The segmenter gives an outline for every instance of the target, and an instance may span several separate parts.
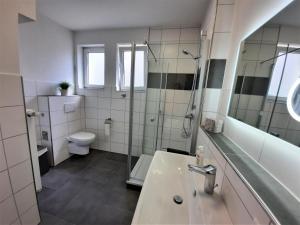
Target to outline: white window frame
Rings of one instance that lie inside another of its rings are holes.
[[[280,96],[280,91],[281,85],[276,87],[275,86],[276,92],[276,94],[279,89],[278,96],[274,95],[273,96],[273,92],[271,93],[270,94],[272,86],[274,77],[274,69],[276,66],[277,61],[275,61],[274,67],[273,69],[267,94],[269,100],[270,99],[274,99],[277,97],[278,100],[284,102],[282,103],[286,102],[288,94],[288,92],[287,91],[286,96]],[[288,57],[290,54],[286,54],[286,49],[289,45],[290,44],[279,43],[276,57],[277,56],[279,60],[279,58],[283,59],[283,66],[288,63],[287,58],[285,62],[285,57]],[[284,68],[281,68],[278,74],[275,74],[279,76],[279,80],[281,79],[285,79],[282,76],[286,75],[281,73]],[[300,47],[299,45],[290,45],[289,50],[295,49]],[[297,51],[292,53],[291,54],[296,54],[300,55],[300,53],[297,53]],[[286,72],[284,71],[283,71],[284,73]],[[279,85],[279,81],[278,84]]]
[[[116,78],[116,90],[119,91],[127,91],[131,88],[125,86],[125,79],[123,71],[122,73],[122,68],[124,68],[124,63],[123,65],[124,59],[124,52],[127,51],[131,51],[131,44],[118,44],[117,47],[117,53],[116,68],[117,66],[116,73],[117,71]],[[146,81],[148,69],[148,62],[147,57],[148,53],[147,50],[148,50],[146,45],[137,45],[136,47],[136,51],[144,51],[144,86],[142,87],[134,87],[135,92],[136,91],[140,91],[142,92],[146,90]]]
[[[106,69],[105,62],[106,55],[105,54],[105,49],[104,45],[102,46],[88,47],[84,47],[83,50],[83,64],[84,68],[83,69],[84,83],[84,87],[87,88],[104,88],[105,84],[105,73]],[[88,82],[89,78],[88,67],[89,61],[88,54],[91,53],[104,53],[104,84],[102,85],[97,85],[89,84]]]

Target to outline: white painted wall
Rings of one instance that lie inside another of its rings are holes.
[[[24,83],[24,90],[26,109],[34,109],[35,111],[39,111],[37,95],[53,95],[60,94],[57,87],[59,82],[64,81],[74,84],[74,62],[73,35],[71,31],[61,26],[45,16],[39,15],[37,21],[25,23],[19,25],[20,64],[20,68]],[[36,120],[36,129],[37,143],[42,144],[40,132],[41,132],[40,120]],[[73,85],[70,89],[69,94],[73,94]]]
[[[21,73],[24,79],[30,80],[43,81],[60,82],[65,80],[71,83],[74,83],[73,58],[73,43],[72,32],[49,19],[49,18],[39,15],[36,22],[25,23],[19,25],[20,32],[20,59]]]
[[[258,162],[299,199],[300,197],[300,182],[296,171],[300,171],[300,148],[263,132],[257,129],[247,125],[232,118],[226,117],[234,80],[239,51],[239,48],[241,41],[252,33],[270,19],[282,9],[289,4],[293,0],[268,0],[264,1],[256,0],[246,0],[242,1],[236,1],[235,15],[234,19],[232,40],[230,56],[226,68],[221,101],[224,107],[220,107],[218,112],[220,116],[226,116],[224,134],[238,145]]]

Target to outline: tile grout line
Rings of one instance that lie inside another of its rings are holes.
[[[11,195],[13,199],[15,206],[16,211],[17,213],[17,217],[15,221],[19,220],[20,222],[21,220],[21,219],[19,211],[17,207],[17,204],[13,190],[12,182],[9,169],[8,166],[7,158],[6,156],[6,152],[4,147],[4,143],[2,141],[2,145],[4,152],[3,150],[4,154],[7,167],[7,171],[10,185],[12,195]],[[1,131],[0,133],[1,137],[1,139],[3,139],[3,135]],[[0,129],[2,132],[2,128],[0,123]]]

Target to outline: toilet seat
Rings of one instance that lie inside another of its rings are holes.
[[[73,134],[68,137],[68,140],[75,143],[79,145],[87,145],[91,144],[94,140],[96,136],[95,135],[95,134],[87,132],[78,132]]]

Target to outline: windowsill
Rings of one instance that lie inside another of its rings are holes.
[[[100,87],[84,87],[79,89],[94,90],[100,90],[105,88],[105,86],[100,86],[102,87],[98,86]],[[147,91],[145,90],[134,90],[134,92],[139,93],[144,93]],[[124,90],[117,90],[115,89],[116,92],[130,92],[130,90],[126,90],[128,89]]]
[[[82,89],[93,89],[94,90],[103,89],[106,87],[104,86],[101,86],[97,87],[85,87]]]
[[[145,90],[134,90],[134,92],[141,93],[145,93]],[[118,90],[120,91],[115,90],[118,92],[130,92],[130,90],[128,89],[124,90]]]

